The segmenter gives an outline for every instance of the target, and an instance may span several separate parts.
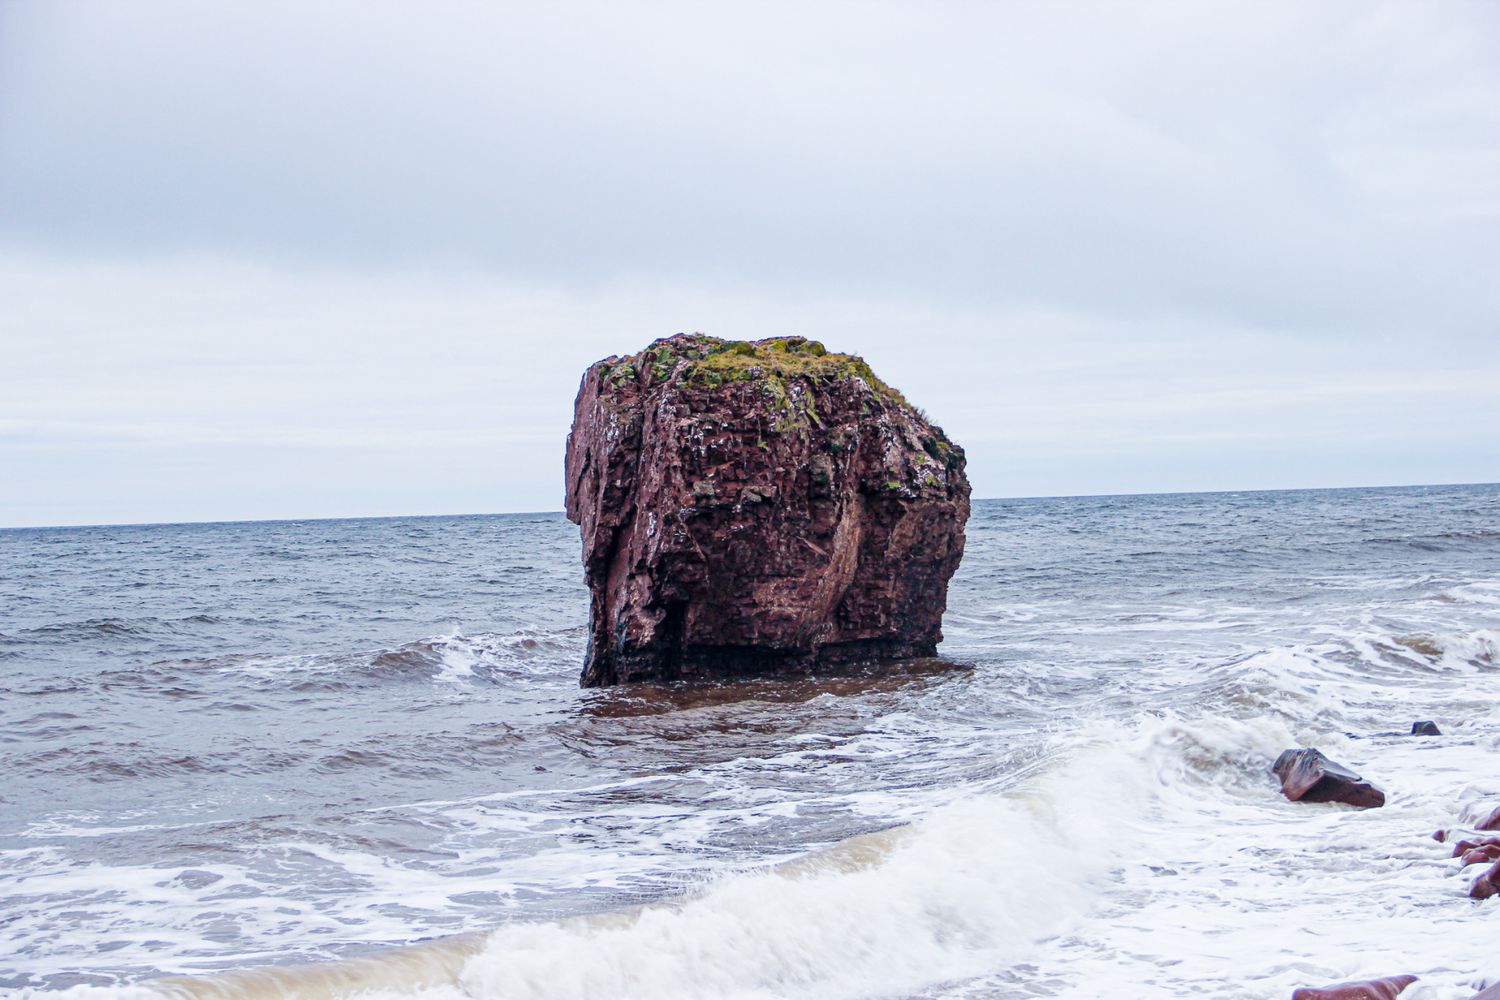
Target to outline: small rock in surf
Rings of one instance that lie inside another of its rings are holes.
[[[1410,974],[1373,980],[1348,982],[1321,987],[1305,987],[1294,991],[1292,1000],[1392,1000],[1418,978]]]
[[[1492,863],[1500,860],[1500,844],[1488,844],[1483,846],[1474,847],[1460,855],[1461,862],[1463,866],[1480,863]]]
[[[1486,899],[1496,894],[1500,889],[1500,862],[1497,862],[1479,876],[1471,883],[1468,895],[1472,898],[1478,900]]]
[[[1273,764],[1272,771],[1282,780],[1281,792],[1291,801],[1343,803],[1361,808],[1383,807],[1386,798],[1383,792],[1349,769],[1330,760],[1314,747],[1285,750]]]
[[[1434,722],[1425,720],[1412,723],[1410,735],[1417,736],[1441,736],[1441,732]]]
[[[1500,837],[1482,837],[1471,839],[1463,839],[1456,843],[1451,856],[1457,858],[1473,850],[1494,845],[1500,845]]]

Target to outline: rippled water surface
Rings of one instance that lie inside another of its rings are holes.
[[[265,994],[339,995],[293,966],[359,971],[361,989],[434,997],[1272,997],[1303,984],[1412,971],[1424,978],[1402,998],[1465,999],[1500,966],[1486,941],[1500,925],[1430,833],[1500,798],[1500,487],[1479,486],[976,502],[939,659],[854,676],[685,688],[577,689],[588,615],[575,527],[554,514],[0,531],[0,990],[124,995],[157,977],[271,966],[289,969]],[[1315,743],[1385,787],[1391,804],[1372,812],[1285,803],[1265,767],[1282,747]],[[210,978],[169,988],[251,996],[248,980]],[[392,946],[438,938],[438,972]],[[1437,720],[1443,738],[1402,736],[1416,718]]]

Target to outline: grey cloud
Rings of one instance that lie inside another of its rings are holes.
[[[0,460],[0,523],[557,508],[561,443],[582,366],[684,328],[741,337],[800,332],[865,355],[969,447],[978,495],[1495,479],[1500,398],[1500,169],[1500,7],[1452,2],[530,4],[138,0],[0,0]]]
[[[411,272],[302,271],[197,259],[101,264],[0,257],[6,366],[0,367],[0,524],[557,509],[561,501],[561,455],[579,375],[588,363],[679,329],[703,328],[728,338],[811,332],[835,348],[860,352],[967,447],[979,496],[1480,480],[1492,478],[1500,452],[1493,430],[1500,418],[1500,350],[1431,352],[1402,338],[1317,339],[1246,325],[1208,327],[1194,318],[1132,322],[1076,312],[964,308],[893,296],[799,297],[756,289],[633,282],[588,291],[495,280],[483,271]]]
[[[1066,303],[1141,314],[1167,310],[1348,331],[1426,319],[1472,334],[1497,303],[1487,261],[1500,249],[1491,216],[1497,188],[1482,168],[1500,154],[1495,112],[1465,122],[1452,106],[1500,105],[1500,72],[1482,41],[1500,29],[1500,13],[1484,5],[1252,4],[787,4],[509,5],[350,3],[160,3],[95,4],[85,18],[66,5],[12,3],[4,16],[12,68],[0,111],[9,139],[0,146],[4,236],[65,250],[238,252],[279,259],[383,264],[453,259],[540,281],[590,282],[666,274],[678,280],[748,282],[803,292],[891,290],[979,303]]]

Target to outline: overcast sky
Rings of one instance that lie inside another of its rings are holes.
[[[802,334],[865,357],[967,448],[977,497],[1498,480],[1500,462],[1500,3],[1465,3],[575,3],[0,0],[0,525],[18,525],[561,509],[563,447],[579,376],[590,362],[684,329],[738,338]]]

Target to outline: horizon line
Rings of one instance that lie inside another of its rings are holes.
[[[337,516],[283,517],[165,521],[131,521],[0,526],[0,532],[52,530],[74,530],[100,528],[132,528],[267,524],[297,524],[317,522],[368,521],[481,517],[523,517],[563,514],[563,510],[449,512],[447,513],[347,515]],[[1163,490],[1120,493],[1035,494],[971,498],[971,502],[1000,502],[1022,500],[1106,499],[1128,497],[1155,497],[1265,493],[1325,492],[1500,486],[1500,482],[1449,482],[1343,486],[1234,488],[1206,490]]]

